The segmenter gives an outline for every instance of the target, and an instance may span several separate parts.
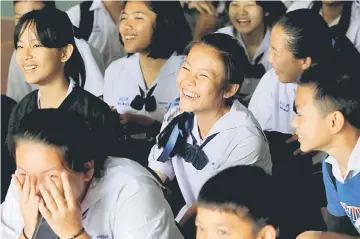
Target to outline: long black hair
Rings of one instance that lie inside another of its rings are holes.
[[[64,74],[68,81],[71,77],[79,86],[83,88],[86,80],[85,65],[80,53],[75,43],[73,26],[67,14],[64,12],[55,8],[50,8],[46,7],[40,10],[34,10],[23,15],[16,26],[14,34],[14,46],[17,50],[17,44],[21,36],[24,32],[24,30],[32,25],[36,28],[36,36],[43,46],[49,48],[57,48],[59,49],[65,47],[69,44],[72,44],[74,49],[70,59],[65,64]]]

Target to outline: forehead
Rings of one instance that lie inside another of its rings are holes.
[[[271,46],[274,50],[281,51],[285,51],[286,49],[286,35],[284,30],[283,27],[277,24],[278,25],[275,25],[271,31],[270,38],[270,42]]]
[[[214,48],[210,46],[203,44],[195,44],[191,49],[186,59],[192,66],[196,66],[210,70],[210,69],[215,71],[218,73],[222,73],[223,69],[223,63],[220,58],[219,52]]]
[[[20,1],[15,4],[14,7],[15,14],[23,15],[33,10],[39,10],[43,8],[44,7],[44,3],[40,1]]]
[[[298,107],[312,105],[314,100],[315,91],[314,87],[310,86],[305,86],[299,85],[296,91],[296,95],[295,102]]]
[[[147,12],[151,12],[151,11],[147,5],[142,1],[128,1],[125,6],[124,12],[128,13],[137,12],[142,12],[146,13]]]

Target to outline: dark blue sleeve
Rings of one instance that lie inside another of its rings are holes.
[[[330,214],[337,217],[346,216],[346,213],[342,206],[341,207],[339,196],[338,198],[338,193],[331,179],[327,170],[325,159],[322,164],[323,177],[326,193],[327,201],[328,203],[327,208]]]

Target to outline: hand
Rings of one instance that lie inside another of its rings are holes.
[[[44,185],[39,185],[40,190],[43,199],[39,199],[39,210],[42,215],[45,219],[54,232],[61,238],[70,238],[79,233],[83,227],[82,226],[82,222],[81,215],[80,206],[74,196],[72,190],[67,173],[63,172],[61,175],[61,178],[63,187],[64,195],[63,195],[49,176],[46,179],[46,183],[49,190],[45,189]]]
[[[120,114],[120,123],[124,125],[124,124],[128,124],[132,122],[133,120],[133,114],[127,113],[122,113],[124,114]]]
[[[120,123],[123,124],[134,123],[143,126],[148,126],[154,123],[155,121],[155,120],[149,117],[142,115],[127,113],[125,113],[120,115]]]
[[[294,143],[292,142],[298,141],[298,135],[294,134],[292,137],[285,141],[287,144]],[[304,154],[299,147],[298,149],[293,152],[293,156],[294,154],[295,156],[299,154],[303,155]]]
[[[20,207],[22,216],[24,221],[24,230],[27,237],[32,238],[36,228],[39,217],[38,203],[37,202],[35,186],[36,184],[36,178],[32,178],[26,174],[23,184],[22,185],[22,180],[19,180],[18,176],[13,174],[12,177],[15,183],[16,188],[20,203]]]
[[[189,3],[188,6],[189,9],[193,9],[197,10],[200,14],[207,14],[217,16],[217,12],[216,9],[213,4],[209,1],[193,1]]]

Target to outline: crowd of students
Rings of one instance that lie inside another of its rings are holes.
[[[9,70],[7,96],[2,96],[2,158],[1,236],[8,239],[53,238],[70,239],[108,238],[165,238],[310,239],[360,239],[360,93],[360,3],[353,1],[319,1],[295,2],[286,5],[280,1],[94,1],[82,2],[65,12],[57,9],[54,1],[14,1],[15,30],[14,35],[14,49]]]

